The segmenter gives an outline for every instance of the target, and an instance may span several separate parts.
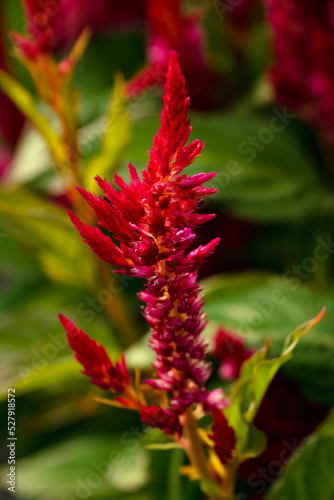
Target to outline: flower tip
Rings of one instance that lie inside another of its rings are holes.
[[[58,317],[65,331],[68,338],[69,340],[74,330],[77,330],[76,327],[72,321],[62,314],[59,314]]]
[[[78,224],[79,219],[70,208],[67,212],[70,219],[73,224],[77,227],[77,222]]]
[[[67,339],[71,348],[71,349],[75,350],[74,339],[80,334],[80,330],[78,330],[74,323],[65,316],[59,313],[58,317],[63,327],[66,334]]]
[[[79,232],[80,232],[80,228],[81,228],[83,224],[80,218],[70,209],[69,208],[68,213],[69,217],[74,226],[76,227]]]
[[[84,195],[88,192],[85,189],[80,186],[77,186],[76,189],[79,193],[80,195],[84,197]]]
[[[66,328],[66,324],[67,326],[70,322],[71,321],[62,314],[59,314],[58,317],[60,321],[64,328]]]
[[[170,53],[169,64],[174,63],[178,63],[178,55],[177,51],[173,49],[173,50],[170,51]]]
[[[171,50],[169,60],[167,74],[167,82],[171,77],[171,75],[176,74],[178,74],[183,77],[181,70],[180,64],[178,58],[178,54],[175,50]]]
[[[219,237],[217,237],[210,241],[204,248],[209,254],[213,253],[217,246],[220,244],[221,240]]]

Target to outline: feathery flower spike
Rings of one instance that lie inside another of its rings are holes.
[[[180,417],[190,406],[197,404],[204,412],[215,408],[221,409],[226,405],[221,392],[208,392],[204,386],[211,373],[210,364],[205,361],[206,343],[200,335],[206,324],[200,288],[197,282],[197,271],[219,243],[218,238],[187,253],[185,252],[195,238],[194,228],[212,219],[214,215],[197,213],[199,202],[205,197],[215,193],[216,189],[204,187],[203,183],[213,178],[216,173],[203,173],[191,176],[181,173],[201,152],[204,144],[197,139],[186,146],[191,128],[187,117],[189,102],[176,53],[172,51],[169,63],[160,130],[154,139],[148,165],[140,180],[135,168],[129,164],[131,181],[128,185],[116,173],[114,177],[118,190],[110,183],[97,177],[97,183],[105,193],[104,197],[98,197],[80,188],[79,192],[95,212],[99,227],[90,227],[71,212],[70,217],[84,240],[100,258],[118,267],[117,272],[146,279],[145,290],[139,293],[139,297],[146,305],[143,313],[152,330],[150,346],[155,352],[155,362],[156,378],[145,381],[151,388],[171,393],[170,409],[164,409],[164,418],[157,422],[155,407],[147,407],[141,414],[143,420],[161,428],[168,433],[180,433]],[[106,232],[112,233],[113,241]]]
[[[75,356],[78,361],[82,365],[84,369],[83,373],[91,378],[92,383],[104,389],[111,389],[121,394],[130,383],[130,375],[128,371],[123,357],[120,365],[118,362],[114,367],[104,348],[80,329],[79,329],[69,320],[63,314],[58,316],[66,332],[71,349],[75,351]]]
[[[135,394],[131,387],[131,378],[123,355],[120,362],[113,364],[110,359],[104,348],[80,329],[76,328],[75,324],[62,315],[58,316],[66,332],[68,341],[71,348],[75,353],[75,357],[84,369],[82,373],[90,377],[92,383],[103,389],[118,393],[124,397],[114,399],[121,401],[123,405],[131,408],[140,410],[142,406],[140,402],[134,398]]]

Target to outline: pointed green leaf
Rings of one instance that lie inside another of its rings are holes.
[[[334,334],[332,325],[334,321],[334,290],[331,284],[326,290],[303,282],[293,276],[279,275],[263,272],[249,272],[217,275],[203,282],[206,302],[205,309],[210,323],[205,332],[209,341],[220,325],[245,337],[248,347],[256,349],[262,346],[266,337],[271,338],[273,355],[277,357],[281,354],[287,332],[291,331],[308,317],[316,316],[323,306],[328,308],[323,320],[313,328],[298,345],[292,360],[284,366],[284,372],[299,382],[303,391],[312,399],[328,406],[334,404]]]
[[[288,336],[285,346],[282,353],[278,358],[272,359],[270,350],[271,344],[269,340],[267,340],[265,347],[254,353],[252,357],[245,361],[242,367],[239,379],[232,385],[230,396],[231,404],[227,408],[225,412],[230,424],[234,428],[237,438],[237,451],[239,455],[239,460],[241,461],[252,456],[256,456],[264,450],[265,446],[265,439],[262,433],[255,429],[252,424],[267,389],[270,383],[281,366],[291,358],[293,350],[301,338],[323,317],[325,310],[323,309],[317,317],[303,324]]]

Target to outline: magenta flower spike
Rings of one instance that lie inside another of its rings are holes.
[[[201,152],[204,144],[197,139],[187,145],[191,127],[187,117],[189,102],[176,53],[172,52],[170,57],[160,129],[154,140],[148,165],[140,180],[135,168],[129,164],[131,180],[128,186],[116,173],[115,180],[118,190],[110,183],[97,177],[97,182],[106,194],[102,197],[98,197],[80,188],[78,190],[95,212],[100,227],[90,227],[70,211],[70,217],[84,240],[99,257],[117,267],[116,272],[146,279],[145,290],[139,293],[139,298],[146,304],[143,313],[151,328],[150,347],[154,350],[156,378],[144,381],[153,389],[170,393],[170,408],[159,410],[165,413],[165,418],[156,422],[157,407],[148,407],[142,411],[143,422],[151,422],[168,433],[180,433],[181,426],[179,417],[190,407],[197,404],[203,412],[217,408],[222,409],[225,405],[221,390],[216,390],[211,393],[204,387],[211,373],[211,365],[205,361],[206,343],[201,334],[206,324],[206,317],[202,309],[203,302],[197,282],[197,273],[203,263],[219,243],[218,238],[187,253],[188,248],[195,238],[194,228],[215,217],[211,214],[201,214],[197,212],[199,202],[205,197],[215,193],[215,189],[202,186],[206,182],[213,178],[216,173],[203,173],[191,176],[181,173]],[[101,228],[112,234],[112,239]]]

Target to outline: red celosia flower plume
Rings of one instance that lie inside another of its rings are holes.
[[[75,351],[75,356],[78,361],[84,368],[83,373],[91,378],[92,383],[104,389],[109,389],[120,394],[124,393],[131,382],[130,376],[123,356],[120,363],[113,364],[109,358],[104,348],[80,329],[79,329],[69,320],[64,315],[59,315],[60,320],[66,332],[70,347]]]
[[[194,404],[200,405],[205,412],[214,407],[222,408],[225,404],[220,391],[207,392],[205,384],[211,372],[211,366],[204,360],[206,348],[205,341],[200,335],[206,324],[202,308],[203,304],[197,279],[197,271],[219,242],[218,238],[185,254],[195,237],[194,228],[211,219],[215,216],[197,213],[198,204],[204,197],[214,193],[215,189],[204,187],[203,183],[211,179],[216,174],[198,174],[190,177],[181,173],[202,151],[203,143],[197,140],[186,145],[191,129],[187,115],[189,104],[184,81],[175,53],[171,53],[164,99],[165,105],[161,115],[161,127],[154,140],[148,165],[140,179],[134,166],[129,166],[131,180],[128,186],[117,174],[114,179],[119,190],[97,176],[98,185],[105,191],[104,197],[98,197],[79,188],[80,192],[95,212],[100,227],[90,227],[70,212],[71,219],[83,238],[97,255],[118,268],[117,272],[146,278],[145,291],[139,292],[139,298],[146,303],[144,315],[152,329],[150,344],[156,355],[154,366],[156,370],[156,378],[145,382],[154,389],[171,393],[171,410],[162,424],[164,432],[174,433],[180,431],[179,416]],[[151,406],[141,415],[145,422],[153,410]],[[172,410],[174,416],[169,415]]]
[[[220,410],[214,409],[212,413],[213,415],[213,428],[212,426],[213,435],[208,436],[215,442],[214,448],[217,455],[223,464],[228,463],[226,462],[232,458],[232,453],[235,448],[236,444],[236,439],[234,429],[229,425],[227,420],[225,416]]]

